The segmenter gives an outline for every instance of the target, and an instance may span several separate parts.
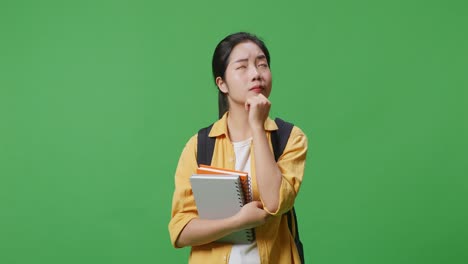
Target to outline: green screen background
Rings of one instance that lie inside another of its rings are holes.
[[[175,167],[183,147],[192,134],[217,119],[217,94],[211,75],[211,55],[218,41],[228,34],[238,31],[255,32],[266,42],[272,56],[273,89],[271,117],[279,116],[300,126],[309,137],[309,152],[304,180],[296,204],[307,263],[468,263],[468,121],[468,71],[467,1],[303,1],[299,2],[263,1],[128,1],[0,1],[0,263],[187,263],[189,249],[172,249],[168,234]]]

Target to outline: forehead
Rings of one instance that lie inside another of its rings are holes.
[[[254,43],[250,41],[246,42],[240,43],[234,47],[229,57],[229,62],[234,61],[237,59],[256,58],[260,55],[264,55],[264,52]]]

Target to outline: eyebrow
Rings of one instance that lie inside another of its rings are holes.
[[[259,55],[255,58],[257,59],[255,60],[266,59],[266,56],[263,54]],[[233,62],[234,63],[243,62],[248,61],[248,58],[243,58],[245,59],[240,59]]]

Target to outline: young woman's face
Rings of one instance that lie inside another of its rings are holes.
[[[225,78],[220,88],[223,92],[227,93],[231,103],[244,104],[247,98],[257,95],[261,93],[268,98],[270,94],[272,86],[272,78],[270,69],[265,55],[261,49],[253,42],[246,42],[238,44],[234,47],[230,54],[227,67],[225,73]]]

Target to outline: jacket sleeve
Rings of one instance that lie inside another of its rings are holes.
[[[298,127],[294,126],[292,130],[284,151],[278,160],[277,164],[282,174],[282,178],[279,196],[279,204],[277,210],[273,212],[266,211],[273,215],[280,215],[285,213],[293,207],[295,199],[299,191],[303,178],[308,147],[308,143],[306,135]]]
[[[175,175],[175,187],[172,204],[172,216],[168,226],[172,245],[175,247],[175,243],[185,226],[194,218],[198,217],[196,206],[190,183],[190,176],[196,172],[197,166],[196,154],[197,139],[197,135],[194,135],[185,146],[179,159]]]

